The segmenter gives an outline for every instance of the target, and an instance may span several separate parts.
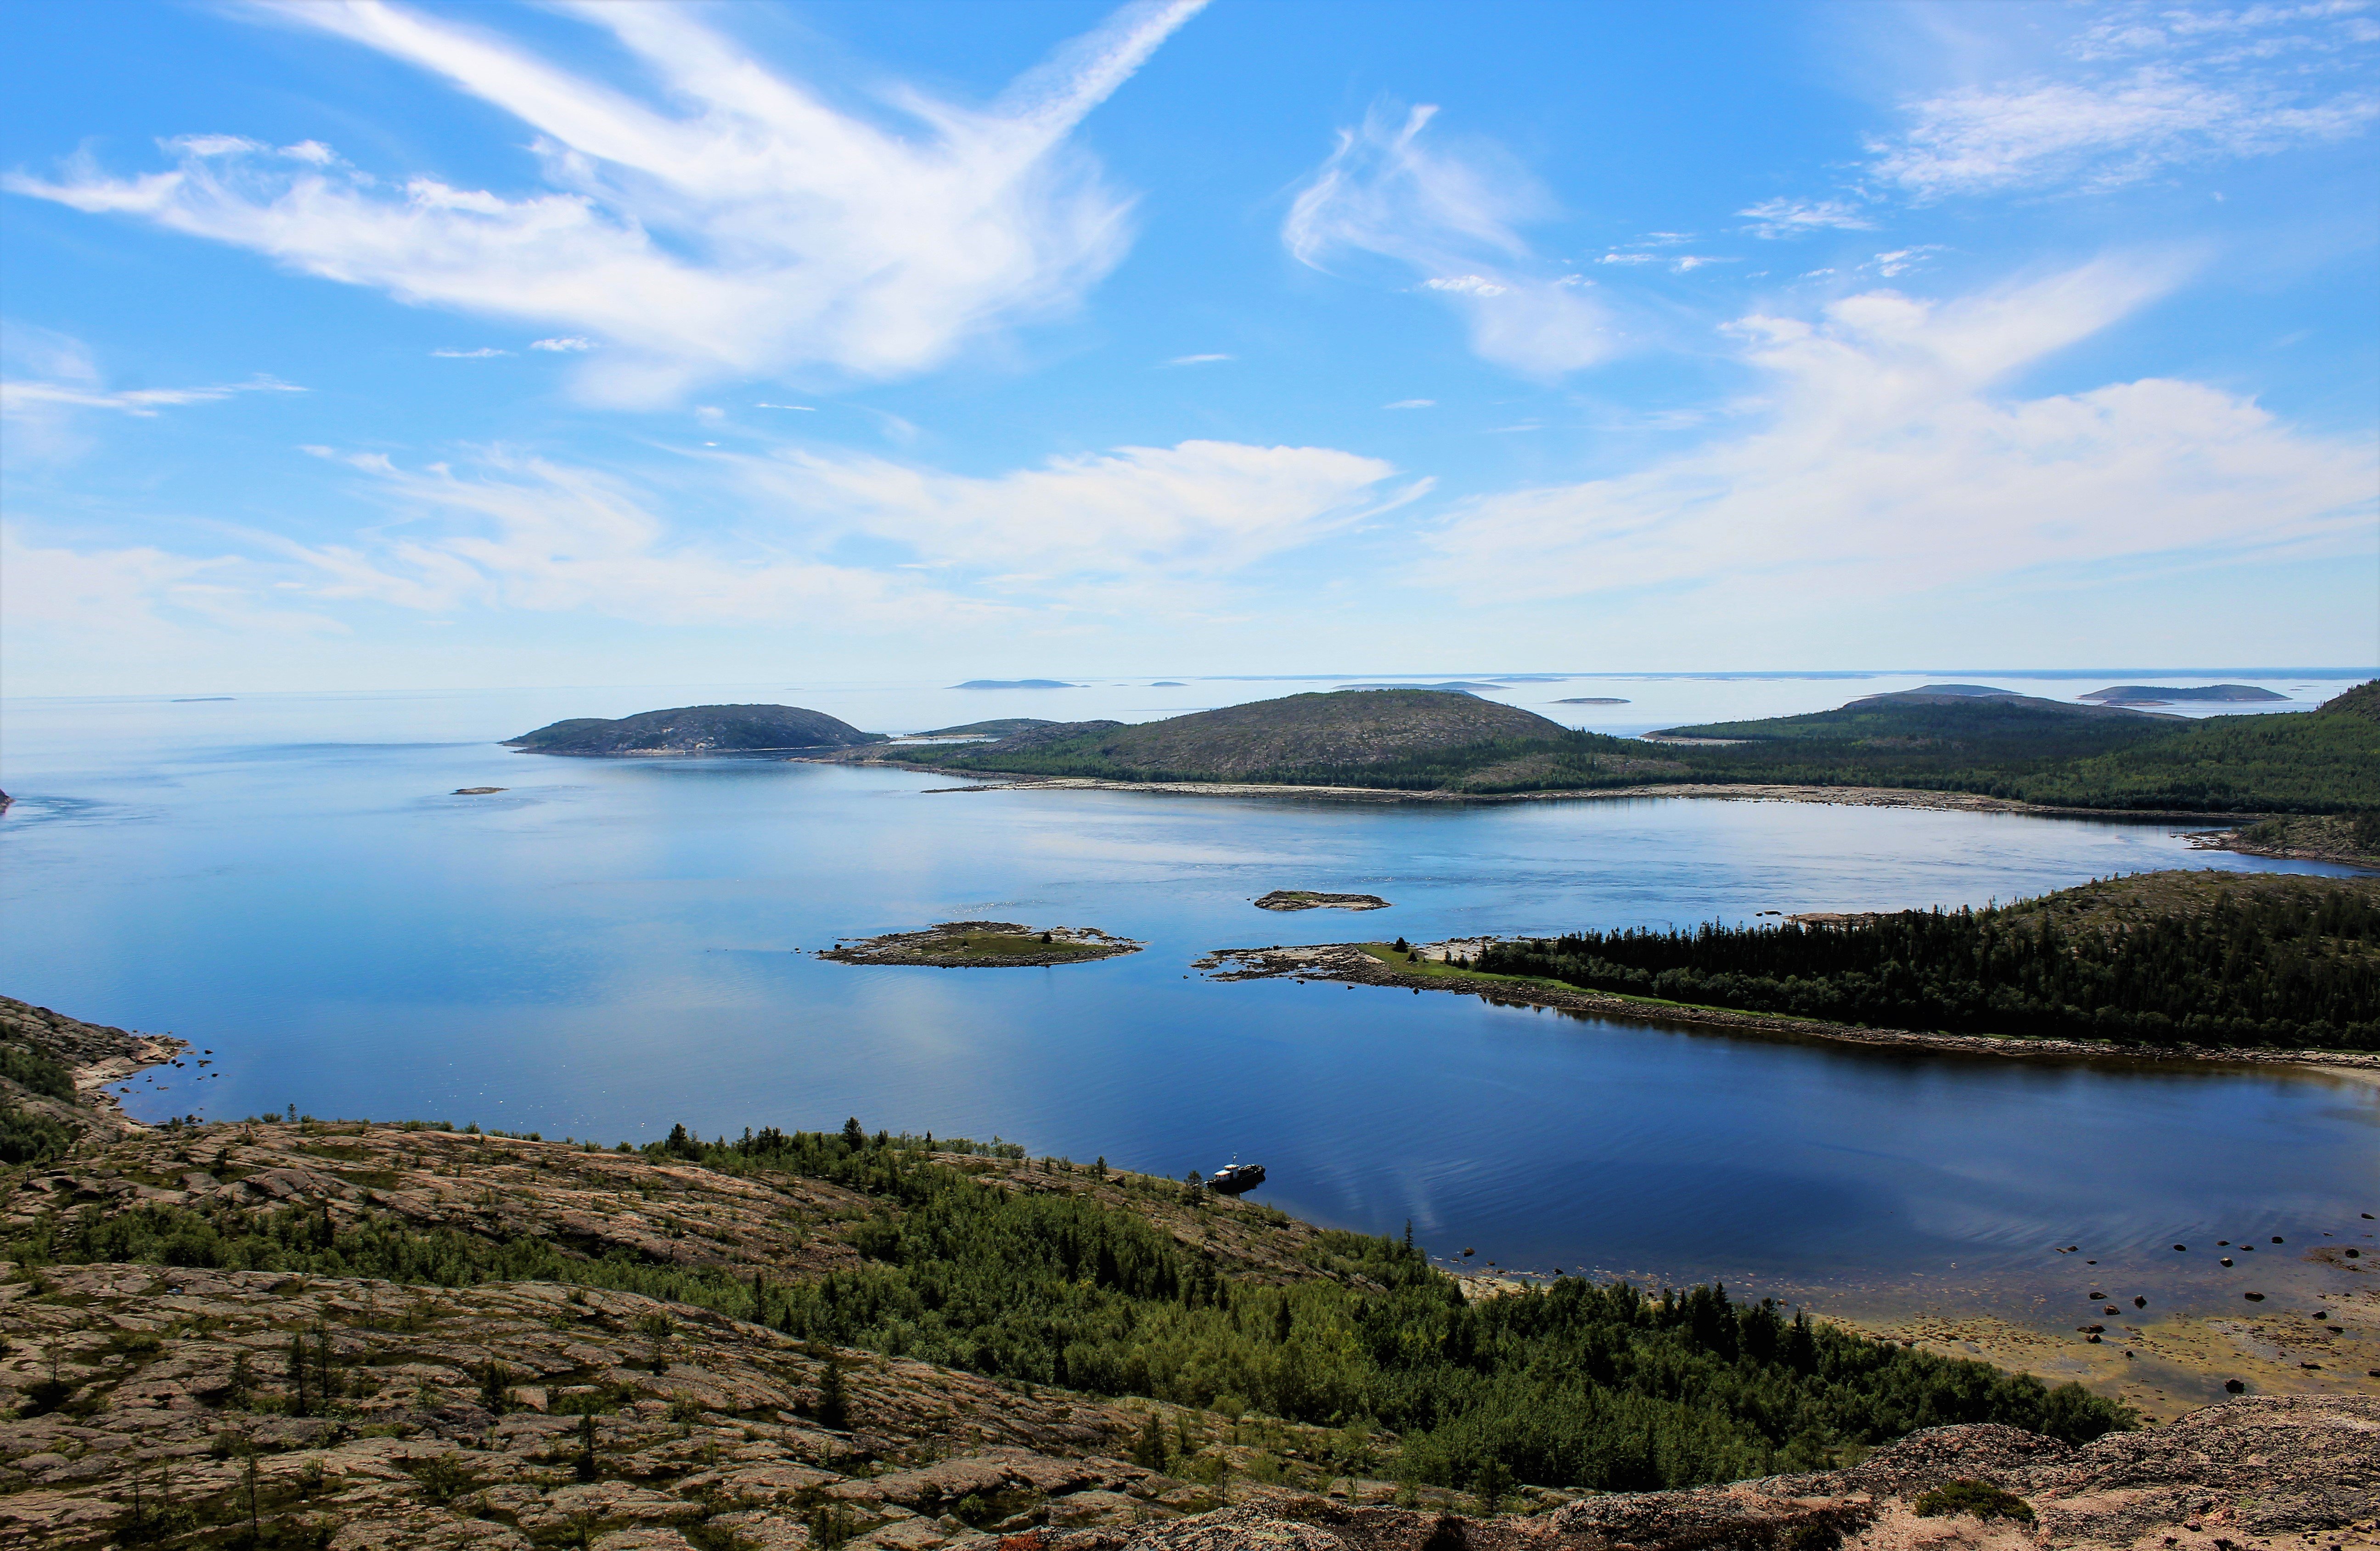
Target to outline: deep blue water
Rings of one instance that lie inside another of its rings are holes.
[[[2032,1296],[2052,1244],[2087,1243],[2106,1266],[2156,1266],[2163,1308],[2215,1293],[2169,1242],[2362,1232],[2380,1206],[2380,1086],[2328,1074],[1960,1060],[1616,1024],[1441,996],[1199,977],[1190,962],[1215,946],[1744,919],[1756,911],[1978,903],[2152,866],[2265,864],[2189,850],[2165,827],[1697,799],[1427,809],[1042,792],[933,794],[948,779],[767,761],[556,761],[472,741],[358,742],[350,713],[319,718],[342,741],[290,742],[286,721],[233,721],[227,709],[79,707],[15,717],[8,788],[26,795],[0,824],[0,989],[96,1021],[178,1033],[213,1050],[220,1077],[163,1072],[128,1097],[135,1114],[415,1116],[610,1141],[650,1139],[679,1121],[708,1133],[842,1123],[990,1137],[1174,1175],[1241,1156],[1269,1167],[1264,1199],[1318,1220],[1479,1251],[1476,1261],[1867,1294],[1966,1290],[1999,1302]],[[960,917],[1095,926],[1147,940],[1147,952],[1092,964],[989,972],[844,966],[809,956],[835,939]],[[1372,891],[1396,902],[1388,913],[1269,915],[1248,901],[1280,886]],[[534,723],[506,702],[490,736]]]

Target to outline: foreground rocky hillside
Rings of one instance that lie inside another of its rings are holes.
[[[774,1133],[706,1143],[681,1131],[644,1152],[433,1126],[280,1121],[139,1128],[84,1095],[67,1150],[0,1178],[0,1547],[931,1547],[974,1540],[1009,1551],[1224,1546],[1768,1548],[2095,1544],[2239,1551],[2249,1545],[2370,1545],[2380,1496],[2380,1400],[2247,1398],[2146,1432],[2084,1393],[1791,1322],[1702,1288],[1656,1300],[1573,1282],[1549,1292],[1461,1287],[1391,1242],[1336,1233],[1161,1179],[925,1138]],[[1686,1492],[1538,1484],[1506,1467],[1565,1427],[1585,1442],[1568,1482],[1763,1478]],[[123,1062],[132,1036],[11,1005],[16,1048]],[[1932,1488],[1979,1480],[1961,1500],[2033,1521],[1924,1516]],[[1394,1433],[1376,1414],[1418,1392],[1441,1412],[1435,1429]],[[1585,1311],[1595,1316],[1574,1359],[1525,1337]],[[1945,1405],[1961,1415],[2034,1414],[2047,1434],[1990,1422],[1909,1430]],[[1779,1405],[1791,1412],[1778,1432],[1745,1431]]]
[[[1876,1452],[1857,1468],[1694,1491],[1598,1496],[1517,1491],[1492,1515],[1475,1498],[1336,1472],[1326,1432],[992,1382],[947,1368],[808,1343],[688,1305],[547,1282],[432,1290],[377,1280],[105,1265],[12,1272],[0,1309],[20,1419],[0,1424],[0,1546],[213,1545],[662,1548],[852,1545],[917,1549],[998,1536],[1002,1551],[1268,1545],[1305,1547],[1551,1546],[1658,1548],[2082,1545],[2189,1546],[2380,1544],[2380,1401],[2354,1399],[2241,1400],[2146,1433],[2111,1435],[2081,1448],[1994,1424],[1933,1429]],[[1953,1480],[1985,1480],[2022,1498],[2036,1523],[1918,1517],[1923,1493]],[[1142,1446],[1155,1418],[1162,1467],[1127,1458]]]

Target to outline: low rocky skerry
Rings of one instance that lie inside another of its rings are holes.
[[[847,940],[818,956],[845,963],[912,965],[953,968],[1043,966],[1090,962],[1140,951],[1145,944],[1090,927],[1030,927],[1017,923],[988,921],[947,922],[925,928]]]

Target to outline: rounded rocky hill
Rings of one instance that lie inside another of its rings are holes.
[[[884,734],[864,733],[823,712],[779,705],[711,705],[655,710],[612,720],[588,718],[565,720],[505,741],[506,746],[540,753],[585,756],[686,755],[840,748],[886,741]]]
[[[1291,771],[1391,766],[1483,745],[1567,738],[1572,734],[1557,722],[1527,711],[1464,696],[1428,690],[1390,689],[1304,694],[1198,712],[1135,725],[1095,724],[1035,730],[1025,738],[982,747],[953,757],[995,769],[1003,756],[1030,753],[1037,765],[1063,758],[1120,774],[1229,781],[1267,777]]]

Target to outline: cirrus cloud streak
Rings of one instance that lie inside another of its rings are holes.
[[[669,402],[698,382],[820,367],[865,380],[902,377],[940,364],[973,335],[1065,308],[1118,262],[1129,241],[1129,200],[1108,188],[1068,137],[1205,0],[1137,0],[981,110],[901,91],[892,105],[915,127],[900,133],[839,111],[674,6],[576,6],[569,14],[609,33],[684,111],[638,99],[478,29],[378,0],[260,6],[294,26],[329,33],[437,74],[530,127],[547,188],[512,195],[417,174],[395,187],[346,163],[317,140],[278,149],[234,135],[192,135],[169,142],[173,169],[119,177],[78,156],[55,178],[9,174],[7,189],[95,213],[115,213],[261,253],[297,271],[383,292],[410,303],[568,329],[532,347],[579,354],[600,341],[618,348],[588,357],[580,382],[595,400],[628,406]]]

